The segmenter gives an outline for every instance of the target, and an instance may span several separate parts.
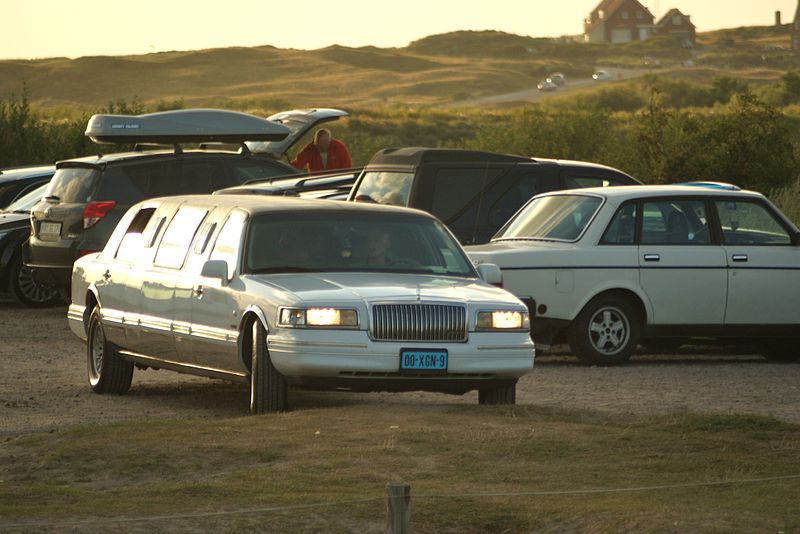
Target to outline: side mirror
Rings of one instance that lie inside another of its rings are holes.
[[[222,286],[227,285],[229,281],[228,274],[228,263],[224,260],[209,260],[204,263],[200,273],[202,277],[216,279],[220,280]]]
[[[501,286],[502,284],[502,273],[500,269],[497,265],[489,263],[482,263],[477,266],[477,271],[481,279],[487,283],[492,285]]]

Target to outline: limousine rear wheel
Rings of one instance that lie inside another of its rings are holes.
[[[101,322],[99,309],[95,308],[90,315],[87,340],[87,365],[89,382],[94,392],[101,394],[124,394],[129,390],[132,380],[134,365],[120,357],[115,346],[106,339],[103,326]]]
[[[610,294],[597,297],[588,303],[569,327],[567,333],[571,349],[581,362],[587,365],[609,366],[621,364],[628,360],[637,345],[640,333],[639,318],[636,310],[628,298],[617,295]]]
[[[288,410],[287,388],[284,378],[275,368],[272,363],[267,346],[265,329],[259,320],[255,320],[252,326],[251,375],[250,386],[251,392],[250,399],[250,411],[254,414],[279,412]]]

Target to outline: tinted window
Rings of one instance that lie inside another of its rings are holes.
[[[540,192],[540,181],[539,177],[532,174],[528,174],[515,181],[514,185],[505,192],[491,207],[489,211],[489,223],[496,229],[503,225],[512,216],[531,198]]]
[[[98,175],[98,172],[91,168],[85,168],[78,167],[74,168],[62,168],[57,170],[48,187],[45,193],[45,197],[50,196],[56,196],[63,203],[85,203],[89,201],[93,183]]]
[[[187,194],[208,194],[218,189],[234,185],[227,176],[221,162],[217,160],[199,160],[193,161],[169,162],[162,165],[162,174],[159,181],[157,194],[152,196],[167,196]]]
[[[242,234],[246,218],[244,214],[235,210],[228,218],[221,230],[217,238],[210,256],[210,260],[223,260],[227,262],[228,268],[228,277],[231,278],[238,264]]]
[[[637,204],[629,204],[619,208],[612,219],[601,240],[600,244],[627,245],[633,245],[635,241],[636,213]]]
[[[413,179],[413,175],[408,173],[392,172],[366,172],[360,183],[357,191],[354,197],[355,201],[372,202],[402,206],[407,206]]]
[[[596,197],[577,195],[557,195],[540,197],[533,200],[521,211],[517,215],[498,236],[499,239],[541,239],[575,241],[586,227],[601,204],[601,199]]]
[[[143,235],[145,229],[156,208],[146,208],[139,211],[133,219],[121,241],[115,256],[118,260],[129,262],[133,262],[140,258],[144,246]]]
[[[459,245],[440,222],[430,218],[397,217],[370,213],[311,213],[293,214],[283,213],[253,218],[248,235],[246,260],[248,272],[346,271],[432,273],[459,276],[474,276],[474,271]]]
[[[722,228],[724,243],[729,244],[767,245],[780,244],[791,244],[791,238],[789,233],[771,212],[763,204],[751,201],[731,200],[715,201],[716,208]]]
[[[231,185],[238,185],[250,181],[280,176],[294,173],[295,171],[286,168],[273,162],[255,159],[243,159],[227,162],[228,167],[234,183]]]
[[[141,201],[158,195],[157,187],[160,167],[160,163],[148,163],[146,164],[109,166],[103,174],[94,198],[98,200],[114,200],[123,205],[131,205]]]
[[[590,177],[568,176],[564,178],[564,180],[566,189],[597,187],[607,187],[617,185],[621,185],[619,181],[613,179],[598,177]]]
[[[158,266],[177,269],[182,266],[197,229],[207,213],[207,210],[189,207],[179,209],[167,228],[157,250],[154,263]]]
[[[642,244],[646,245],[651,244],[700,245],[710,244],[710,238],[704,200],[677,200],[672,201],[645,202],[643,205]]]
[[[431,212],[450,226],[464,226],[470,222],[474,223],[481,194],[503,171],[502,169],[470,168],[442,168],[436,174]]]

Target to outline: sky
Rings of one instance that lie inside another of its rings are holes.
[[[441,0],[326,0],[225,2],[218,0],[0,0],[3,28],[0,32],[0,59],[140,54],[173,50],[189,50],[220,47],[272,45],[281,48],[317,49],[336,44],[346,46],[404,47],[412,41],[430,35],[459,30],[495,30],[536,37],[582,34],[582,21],[600,0],[495,0],[488,2]],[[781,10],[784,23],[792,19],[798,4],[796,0],[641,0],[658,18],[674,6],[690,16],[700,31],[751,25],[771,25],[774,21],[774,11]]]

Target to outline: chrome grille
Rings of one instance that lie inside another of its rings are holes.
[[[409,303],[407,304],[379,304],[372,307],[373,314],[372,333],[373,339],[380,341],[466,341],[466,312],[465,307],[456,305]]]

